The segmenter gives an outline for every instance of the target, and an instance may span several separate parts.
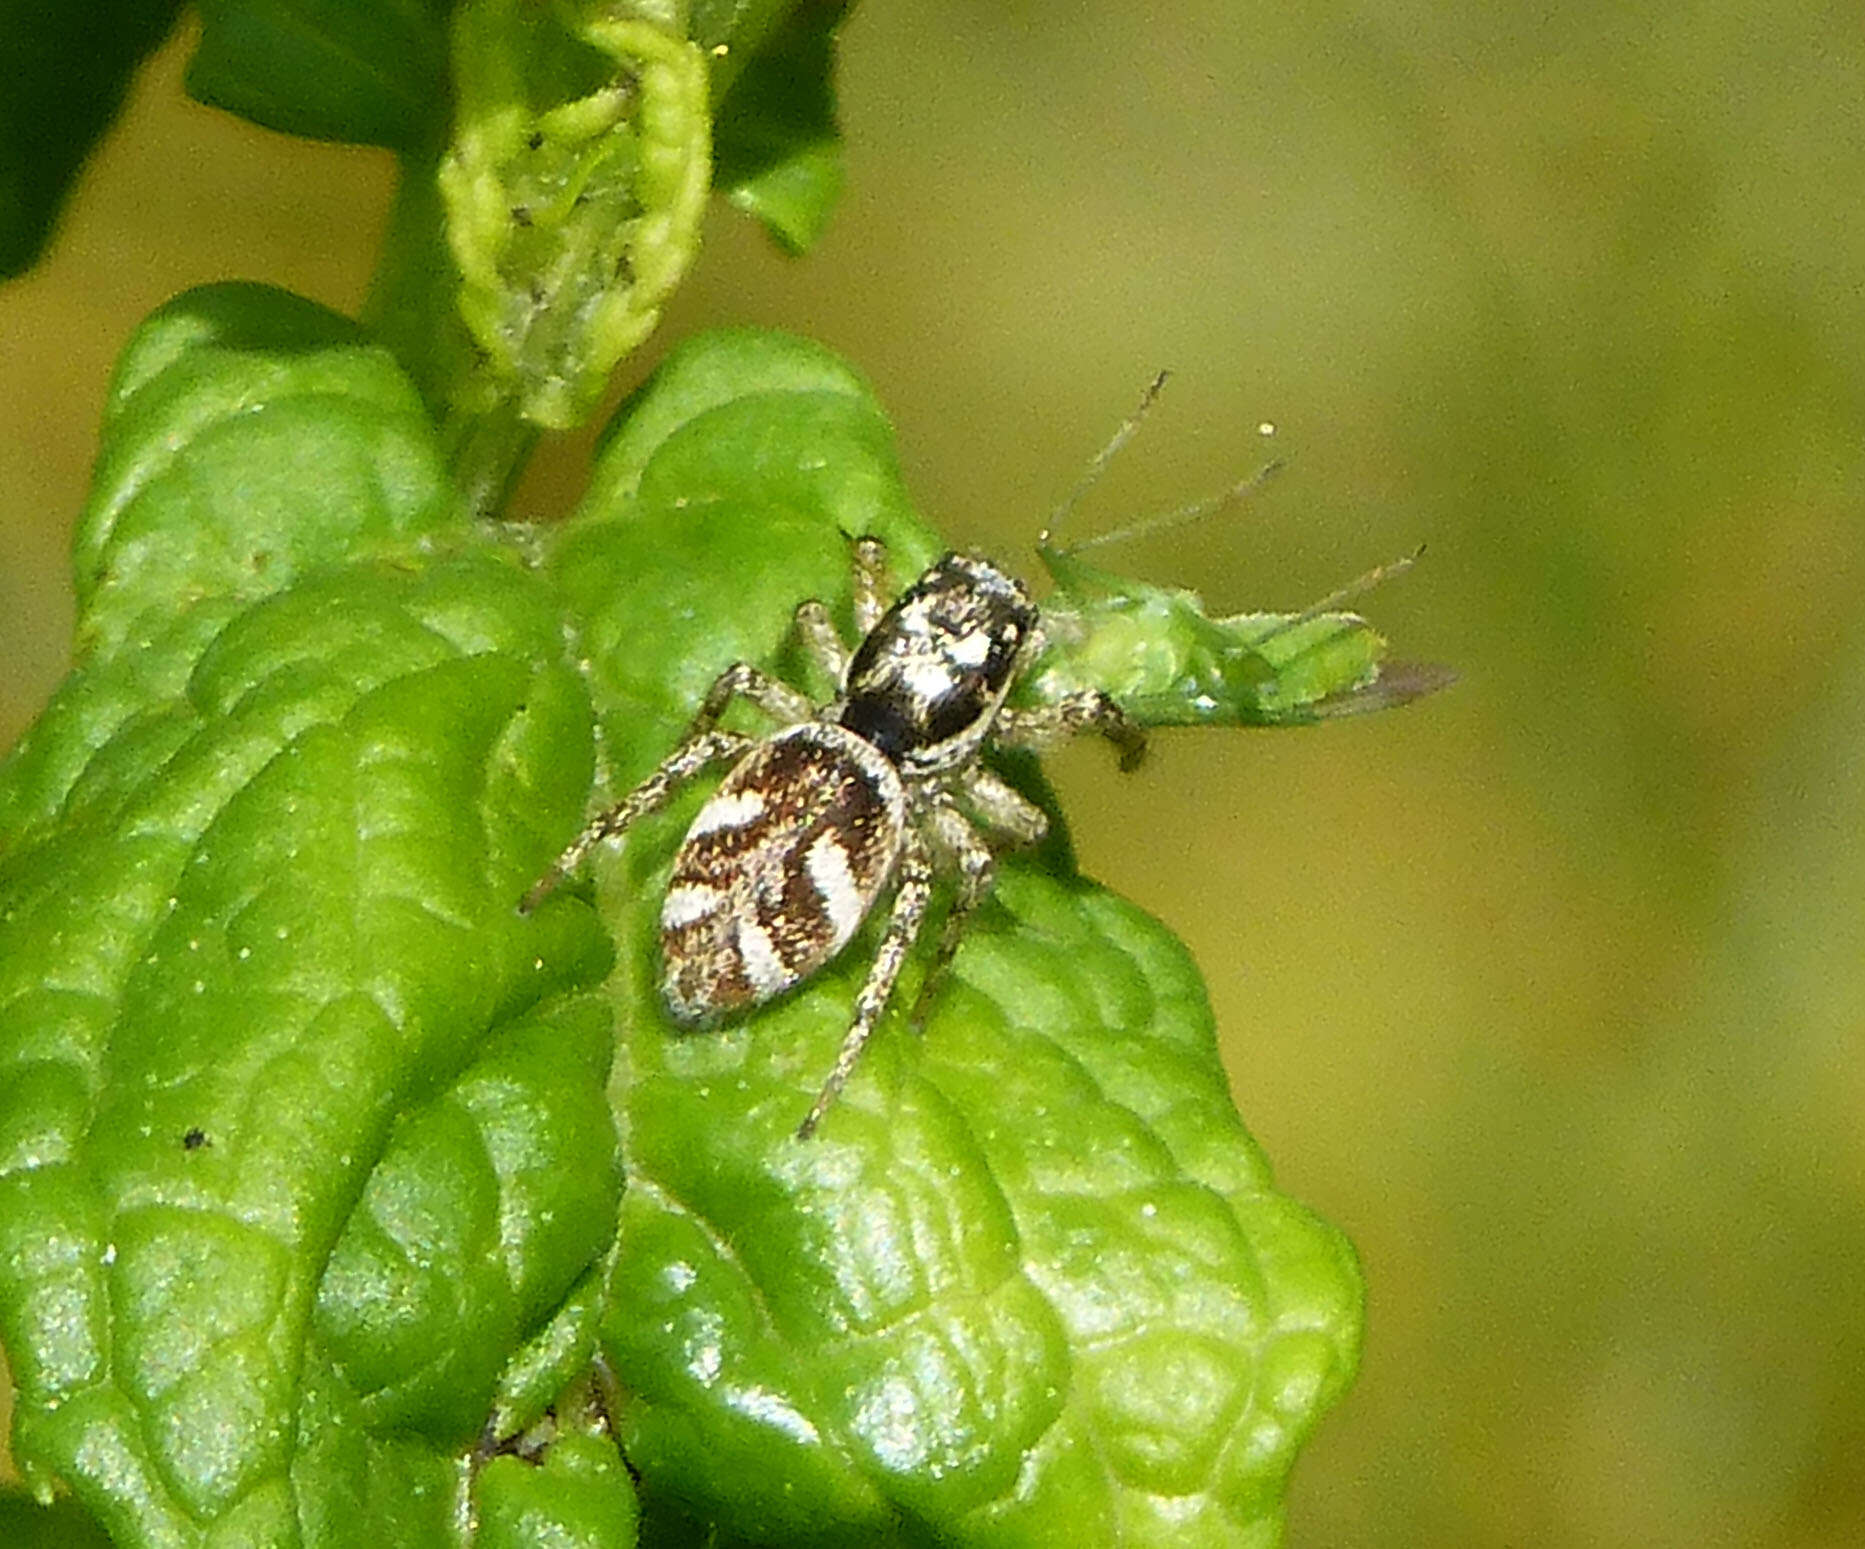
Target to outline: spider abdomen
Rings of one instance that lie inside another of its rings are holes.
[[[676,1020],[693,1026],[771,999],[808,977],[845,947],[886,886],[902,848],[907,804],[901,776],[886,756],[851,730],[826,722],[803,722],[757,744],[734,766],[696,816],[674,860],[660,916],[664,999]]]

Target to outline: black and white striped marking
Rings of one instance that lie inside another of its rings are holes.
[[[660,916],[665,999],[678,1021],[698,1025],[780,994],[821,967],[847,944],[890,878],[901,847],[907,801],[900,776],[888,759],[854,733],[827,722],[804,722],[757,744],[731,771],[696,817],[675,858]]]

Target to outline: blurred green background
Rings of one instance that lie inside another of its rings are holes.
[[[1216,489],[1263,457],[1262,421],[1293,466],[1243,512],[1123,550],[1123,568],[1199,587],[1217,610],[1299,606],[1374,563],[1428,543],[1425,565],[1364,603],[1403,654],[1454,663],[1461,685],[1405,712],[1307,731],[1166,734],[1137,778],[1086,746],[1056,760],[1085,865],[1177,928],[1206,967],[1240,1107],[1289,1188],[1351,1233],[1372,1287],[1364,1374],[1297,1470],[1289,1545],[1830,1546],[1865,1544],[1865,640],[1865,27],[1855,7],[1797,2],[1509,7],[1455,3],[1137,6],[871,0],[845,34],[850,193],[820,253],[794,264],[721,208],[700,266],[647,355],[713,322],[771,322],[826,340],[869,373],[895,417],[911,487],[948,534],[1024,567],[1040,520],[1161,365],[1177,374],[1153,420],[1091,499],[1084,530]],[[46,265],[0,293],[0,743],[12,741],[63,671],[71,609],[64,562],[111,361],[137,319],[181,287],[230,276],[268,278],[350,311],[360,302],[391,188],[386,157],[285,141],[183,101],[185,39],[158,59],[86,179]],[[521,493],[526,512],[562,511],[581,485],[588,438],[549,449]]]

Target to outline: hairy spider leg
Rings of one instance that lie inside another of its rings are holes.
[[[1054,703],[1030,708],[1005,708],[997,717],[994,737],[1001,745],[1037,750],[1070,736],[1093,730],[1105,737],[1118,750],[1118,767],[1123,773],[1138,769],[1147,749],[1146,731],[1126,714],[1115,701],[1100,690],[1086,689],[1068,695]]]
[[[846,676],[850,653],[826,608],[820,601],[810,600],[799,605],[794,616],[794,626],[799,640],[808,654],[828,675],[839,693]]]
[[[897,869],[896,892],[884,934],[867,977],[857,997],[854,1014],[832,1070],[796,1133],[799,1140],[808,1140],[846,1084],[889,999],[901,969],[923,923],[931,891],[932,866],[924,841],[909,827]]]
[[[869,536],[858,539],[854,547],[853,610],[858,634],[864,638],[876,628],[885,612],[891,588],[888,580],[885,545],[880,539]]]
[[[943,855],[958,877],[958,889],[942,925],[938,942],[907,1020],[913,1032],[922,1032],[933,998],[946,977],[963,938],[970,916],[992,887],[996,869],[996,857],[946,791],[930,792],[925,803],[928,824]]]
[[[592,819],[555,860],[549,870],[527,891],[519,905],[520,914],[530,914],[577,868],[596,845],[665,805],[682,786],[712,764],[740,758],[752,745],[752,739],[736,733],[703,729],[696,735],[690,735],[663,763],[620,802]]]
[[[735,698],[745,698],[781,724],[788,725],[813,718],[816,706],[806,695],[746,662],[740,661],[730,666],[714,680],[688,727],[683,740],[688,741],[712,728]]]
[[[743,697],[782,723],[791,724],[812,718],[815,708],[807,696],[741,660],[727,668],[713,681],[674,752],[624,799],[592,819],[520,901],[519,912],[528,915],[563,882],[595,846],[663,806],[686,783],[712,764],[740,757],[752,746],[752,739],[714,728],[734,698]]]

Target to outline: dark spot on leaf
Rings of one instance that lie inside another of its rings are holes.
[[[541,131],[534,131],[527,139],[528,148],[535,151],[542,148],[545,137]]]
[[[510,217],[517,226],[529,228],[532,224],[532,215],[528,206],[521,204],[510,207]]]
[[[557,1430],[557,1416],[553,1406],[535,1423],[523,1432],[500,1437],[489,1422],[474,1449],[473,1464],[476,1468],[496,1457],[511,1456],[534,1466],[541,1465]]]
[[[208,1137],[204,1131],[198,1127],[191,1127],[184,1134],[182,1138],[182,1144],[185,1151],[192,1152],[206,1147],[209,1143]]]

